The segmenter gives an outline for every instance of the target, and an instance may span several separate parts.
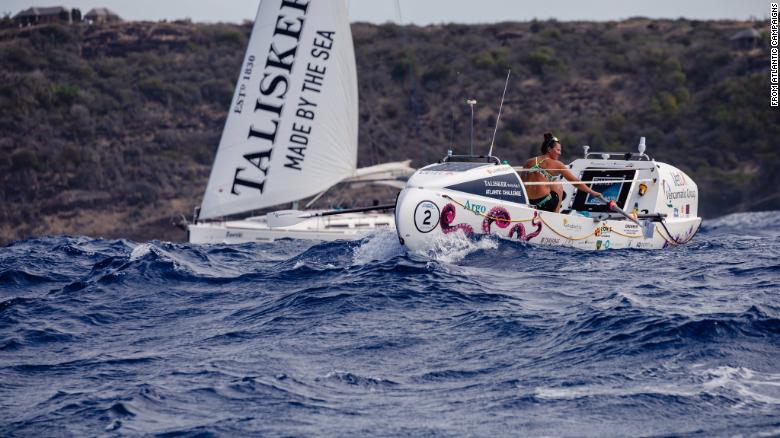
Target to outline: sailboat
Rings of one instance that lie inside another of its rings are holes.
[[[343,0],[261,0],[260,5],[205,193],[194,220],[187,228],[190,243],[239,243],[289,238],[322,240],[359,239],[379,229],[394,227],[394,215],[377,211],[378,206],[353,209],[337,214],[309,211],[290,210],[234,220],[230,218],[257,210],[290,203],[296,208],[300,200],[320,196],[338,183],[368,184],[373,183],[403,188],[406,180],[413,172],[409,161],[382,164],[357,170],[358,130],[358,94],[355,56],[346,5]]]

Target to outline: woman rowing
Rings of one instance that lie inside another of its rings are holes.
[[[527,185],[526,189],[529,197],[529,203],[538,209],[553,212],[559,212],[563,191],[562,184],[555,182],[562,175],[566,180],[571,181],[575,187],[597,197],[602,194],[581,183],[573,183],[578,180],[575,176],[563,163],[558,160],[562,153],[560,141],[550,133],[545,133],[541,149],[542,155],[532,158],[525,162],[522,178],[524,182],[546,182],[550,184]]]

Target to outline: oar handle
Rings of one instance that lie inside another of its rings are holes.
[[[615,201],[606,199],[603,195],[599,195],[598,198],[607,204],[611,210],[616,212],[620,214],[626,218],[641,227],[642,227],[641,223],[636,219],[631,216],[618,206]]]

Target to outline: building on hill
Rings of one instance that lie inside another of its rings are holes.
[[[61,6],[53,7],[32,7],[22,11],[15,15],[13,19],[20,26],[27,26],[50,23],[72,23],[81,21],[81,12],[77,9],[72,9]]]
[[[109,23],[120,22],[123,20],[115,13],[107,8],[94,8],[87,13],[84,17],[84,21],[88,22],[90,24]]]
[[[761,39],[761,35],[758,30],[751,28],[737,32],[729,38],[735,49],[746,50],[750,50],[760,46]]]

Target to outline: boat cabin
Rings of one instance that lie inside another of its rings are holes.
[[[609,200],[615,201],[617,206],[640,217],[651,215],[662,215],[668,217],[698,217],[698,190],[696,184],[683,172],[667,164],[654,161],[643,153],[638,154],[590,153],[586,151],[585,156],[572,162],[569,166],[573,173]],[[561,213],[574,212],[596,218],[606,218],[615,216],[608,205],[586,193],[578,190],[570,184],[563,183],[565,196],[561,208]]]

